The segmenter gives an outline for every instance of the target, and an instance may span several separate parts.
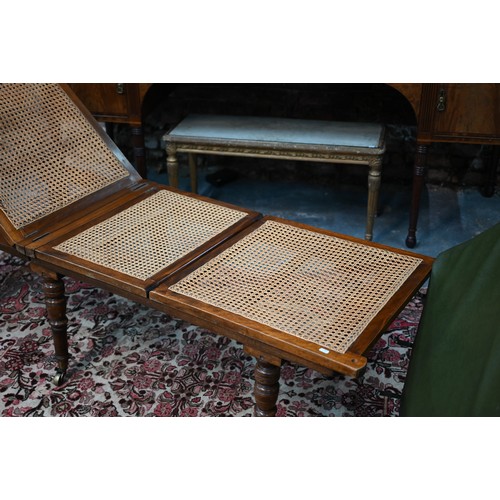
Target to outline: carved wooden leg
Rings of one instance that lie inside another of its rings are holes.
[[[134,159],[135,167],[138,173],[144,178],[148,177],[147,176],[144,140],[143,130],[141,126],[137,126],[135,127],[131,127],[131,131],[133,148]]]
[[[166,146],[167,154],[167,166],[168,178],[170,186],[178,188],[178,167],[179,167],[177,158],[176,154],[177,150],[176,145],[168,142]]]
[[[54,273],[50,275],[46,274],[42,274],[42,285],[44,293],[48,320],[52,330],[53,339],[55,351],[55,356],[58,366],[54,380],[57,386],[62,383],[67,370],[69,357],[68,350],[67,332],[66,301],[65,297],[64,284],[60,276]]]
[[[365,236],[365,239],[371,241],[373,237],[373,230],[374,222],[378,209],[378,201],[381,182],[381,178],[382,158],[379,157],[371,160],[369,164],[368,185],[368,197],[367,220]]]
[[[255,384],[254,393],[256,402],[255,411],[255,416],[263,417],[266,416],[275,416],[277,410],[276,406],[279,390],[280,367],[265,361],[263,357],[259,357],[257,360],[257,364],[255,370]]]
[[[414,169],[413,182],[413,190],[410,213],[410,218],[408,234],[406,240],[406,246],[413,249],[416,245],[416,233],[419,210],[421,195],[424,183],[424,178],[426,167],[426,158],[428,146],[421,144],[417,146]]]
[[[189,165],[190,169],[191,189],[192,193],[197,193],[198,188],[197,177],[197,170],[196,155],[193,153],[189,153],[188,156]]]

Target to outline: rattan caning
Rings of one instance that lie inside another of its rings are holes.
[[[237,222],[246,216],[244,212],[165,190],[161,190],[123,211],[67,240],[55,247],[57,250],[136,278],[144,280],[151,277]]]
[[[17,230],[125,177],[129,174],[86,118],[58,84],[0,84],[0,207]]]
[[[273,221],[266,221],[263,225],[208,262],[168,288],[173,291],[310,341],[340,353],[344,353],[419,264],[421,259]]]

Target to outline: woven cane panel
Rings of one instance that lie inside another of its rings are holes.
[[[320,345],[343,354],[419,264],[420,259],[407,256],[268,220],[262,226],[210,261],[170,287],[172,291],[188,296]]]
[[[128,173],[89,122],[62,89],[57,84],[0,84],[0,206],[16,229],[20,228],[62,208],[128,175]]]
[[[168,191],[162,190],[108,219],[67,240],[55,248],[60,251],[142,280],[147,279],[198,247],[246,216],[246,213]]]

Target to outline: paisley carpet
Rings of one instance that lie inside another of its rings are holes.
[[[65,279],[68,298],[69,338],[71,358],[69,375],[62,387],[56,388],[51,381],[55,367],[50,329],[46,319],[40,282],[19,258],[0,252],[0,416],[253,416],[253,381],[254,359],[244,353],[240,344],[115,295],[69,278]],[[278,405],[278,416],[397,416],[401,392],[425,293],[423,289],[404,310],[370,352],[368,367],[363,376],[356,380],[342,376],[326,377],[310,369],[287,362],[282,367]]]

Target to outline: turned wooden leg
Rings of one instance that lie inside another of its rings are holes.
[[[68,350],[67,329],[66,304],[64,284],[60,276],[55,274],[48,275],[46,274],[42,275],[42,285],[44,293],[48,320],[52,330],[53,339],[55,351],[55,358],[58,365],[54,381],[58,386],[62,383],[67,370],[69,357]]]
[[[413,249],[416,245],[416,233],[419,210],[421,195],[424,183],[424,178],[426,167],[426,158],[428,146],[421,144],[417,146],[414,169],[413,182],[413,189],[410,213],[410,218],[408,234],[406,240],[406,246]]]
[[[169,185],[173,187],[178,188],[178,166],[179,168],[176,152],[177,154],[177,149],[175,145],[176,144],[168,143],[166,147],[167,153],[167,166]]]
[[[189,153],[188,156],[189,165],[190,169],[191,189],[192,193],[197,193],[198,189],[197,174],[197,168],[196,155],[193,153]]]
[[[373,237],[373,227],[378,208],[378,201],[381,182],[381,178],[382,158],[379,157],[369,162],[368,187],[368,198],[367,219],[365,235],[365,239],[371,241]]]
[[[147,178],[144,138],[143,130],[141,126],[131,127],[132,140],[134,159],[135,167],[137,171],[142,178]]]
[[[258,357],[255,372],[255,384],[254,393],[256,402],[255,411],[255,416],[264,417],[268,417],[275,416],[277,409],[276,404],[279,392],[279,381],[281,368],[264,360],[264,357]]]

